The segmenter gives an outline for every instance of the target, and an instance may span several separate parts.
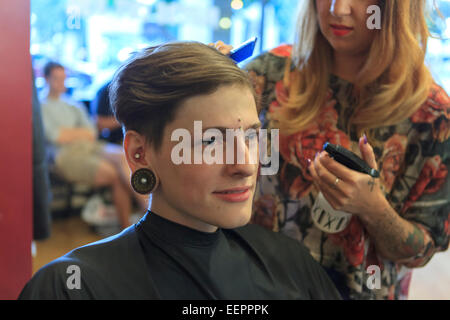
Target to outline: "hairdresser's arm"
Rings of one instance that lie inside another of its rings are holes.
[[[359,214],[360,218],[374,242],[379,254],[385,258],[395,262],[399,262],[413,258],[418,258],[426,255],[426,253],[433,249],[434,244],[429,234],[423,226],[409,221],[401,217],[390,205],[384,197],[379,199],[377,206],[367,208],[364,214]]]
[[[213,47],[223,54],[228,56],[233,48],[233,46],[226,44],[222,41],[218,40],[220,41],[218,41],[214,43],[210,43],[209,46]]]
[[[362,174],[349,169],[330,158],[326,152],[322,152],[314,160],[308,168],[313,178],[315,183],[334,209],[351,213],[358,216],[366,228],[379,254],[389,260],[399,263],[415,257],[419,258],[434,248],[433,240],[423,226],[404,219],[391,207],[381,190],[379,181],[366,174]],[[360,147],[364,159],[373,169],[377,167],[372,147],[361,138]],[[337,185],[335,185],[336,177],[340,179]]]
[[[96,121],[98,130],[101,131],[104,129],[108,129],[111,130],[116,129],[121,127],[120,123],[116,120],[114,116],[104,116],[98,115]]]

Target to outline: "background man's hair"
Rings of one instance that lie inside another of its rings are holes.
[[[53,70],[53,69],[60,68],[64,69],[63,65],[60,64],[56,62],[52,61],[51,61],[47,63],[46,64],[44,67],[44,74],[45,78],[48,78]]]

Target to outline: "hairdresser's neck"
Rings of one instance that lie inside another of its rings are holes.
[[[332,73],[338,77],[347,81],[351,83],[355,83],[356,78],[363,66],[368,55],[363,54],[359,54],[355,55],[344,53],[334,52],[333,62]]]

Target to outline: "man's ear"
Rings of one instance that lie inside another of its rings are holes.
[[[135,131],[129,129],[125,135],[123,144],[126,158],[128,165],[133,173],[140,168],[149,167],[150,163],[151,154],[150,148],[147,143],[147,139],[142,135]]]

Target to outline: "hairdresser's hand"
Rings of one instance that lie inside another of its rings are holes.
[[[361,216],[376,214],[376,209],[385,204],[386,200],[381,190],[379,180],[368,175],[352,170],[332,159],[326,151],[317,154],[315,158],[310,164],[308,168],[313,178],[314,183],[318,187],[332,207],[336,210],[342,211]],[[378,169],[373,149],[363,136],[359,142],[362,157],[373,169]]]
[[[215,43],[210,43],[209,46],[216,48],[218,51],[225,55],[229,55],[231,50],[234,48],[230,45],[225,44],[224,42],[219,40]]]

